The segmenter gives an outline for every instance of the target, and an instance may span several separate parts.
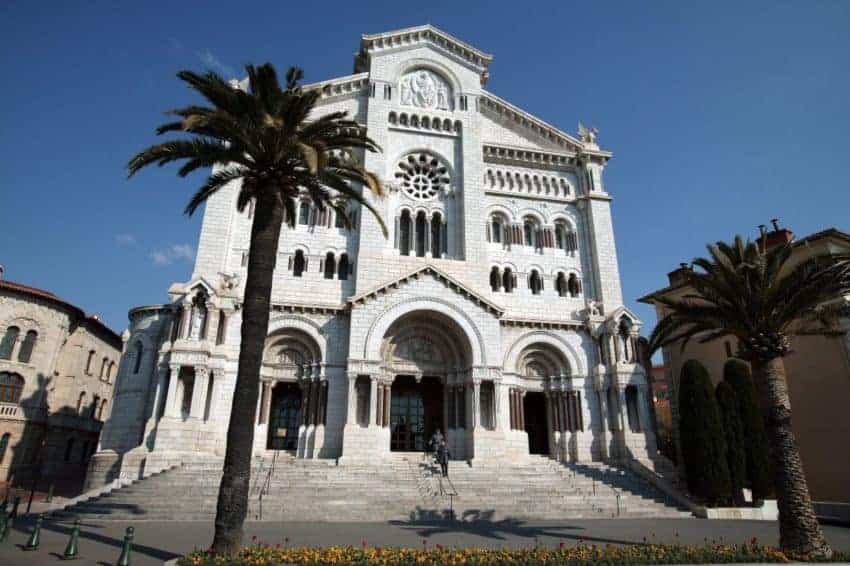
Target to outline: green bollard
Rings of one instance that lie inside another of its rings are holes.
[[[134,533],[134,527],[130,526],[126,530],[121,554],[115,566],[130,566],[130,558]]]
[[[54,490],[55,486],[52,482],[49,486],[48,492],[47,496],[45,500],[46,503],[51,503],[53,498]]]
[[[80,530],[80,520],[76,519],[74,522],[69,541],[62,556],[62,560],[69,560],[77,557],[78,549],[78,542]]]
[[[25,545],[24,550],[29,551],[33,551],[38,549],[40,541],[40,532],[43,519],[43,515],[39,514],[32,532],[29,539]]]

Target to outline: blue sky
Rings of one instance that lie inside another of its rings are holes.
[[[174,76],[176,70],[211,68],[230,76],[248,62],[303,66],[310,82],[350,73],[360,34],[430,23],[494,55],[489,90],[564,130],[574,132],[579,119],[598,127],[600,144],[616,154],[606,170],[607,187],[614,197],[613,210],[625,299],[651,329],[656,318],[634,299],[665,284],[665,274],[679,263],[702,253],[706,242],[756,232],[756,226],[775,216],[800,235],[832,226],[850,231],[847,167],[850,150],[850,2],[809,0],[793,2],[398,2],[82,2],[3,2],[0,6],[0,58],[4,85],[0,99],[0,258],[8,279],[45,288],[104,318],[116,331],[124,328],[129,307],[165,301],[169,283],[188,279],[201,218],[186,219],[181,210],[200,179],[179,180],[172,169],[146,171],[127,182],[123,167],[134,152],[153,142],[162,111],[194,100]]]

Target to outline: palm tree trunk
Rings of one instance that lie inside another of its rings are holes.
[[[242,544],[243,525],[247,512],[256,409],[259,390],[259,377],[270,312],[271,293],[284,208],[276,190],[265,186],[259,193],[251,235],[249,258],[242,316],[240,354],[228,430],[223,472],[219,492],[215,522],[215,534],[211,549],[218,554],[235,554]]]
[[[824,537],[813,509],[800,455],[792,428],[790,400],[788,394],[783,357],[776,357],[769,360],[758,360],[753,363],[755,382],[762,400],[762,407],[767,409],[766,425],[774,476],[774,484],[779,512],[780,544],[782,550],[804,555],[831,556],[832,552]]]

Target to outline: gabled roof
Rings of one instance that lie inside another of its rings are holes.
[[[425,25],[374,34],[362,34],[360,50],[355,59],[355,72],[366,70],[364,66],[370,53],[420,44],[428,44],[461,60],[481,74],[483,85],[486,81],[486,72],[492,60],[492,55],[484,52],[431,25]]]
[[[504,312],[503,308],[488,300],[478,293],[431,264],[427,264],[389,282],[357,295],[349,299],[348,303],[354,306],[365,303],[382,295],[386,294],[390,291],[428,274],[432,275],[450,288],[459,292],[482,307],[488,310],[497,316],[501,316]]]
[[[633,323],[637,324],[641,324],[640,320],[631,310],[624,306],[620,306],[612,311],[611,313],[606,314],[605,318],[611,320],[615,320],[619,319],[624,315],[631,319]]]

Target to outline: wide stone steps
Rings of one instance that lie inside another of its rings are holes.
[[[458,518],[497,520],[506,518],[541,519],[600,517],[677,517],[690,515],[676,507],[645,481],[629,472],[605,465],[566,465],[541,457],[532,457],[522,462],[450,462],[449,481],[439,480],[437,465],[421,454],[393,455],[390,462],[337,464],[331,460],[306,460],[284,457],[275,462],[258,460],[252,468],[248,518],[258,520],[307,521],[371,521],[431,519],[448,516],[450,508]],[[222,464],[215,462],[195,462],[140,480],[120,489],[80,502],[55,514],[62,517],[84,517],[88,519],[140,520],[210,520],[214,517]]]

